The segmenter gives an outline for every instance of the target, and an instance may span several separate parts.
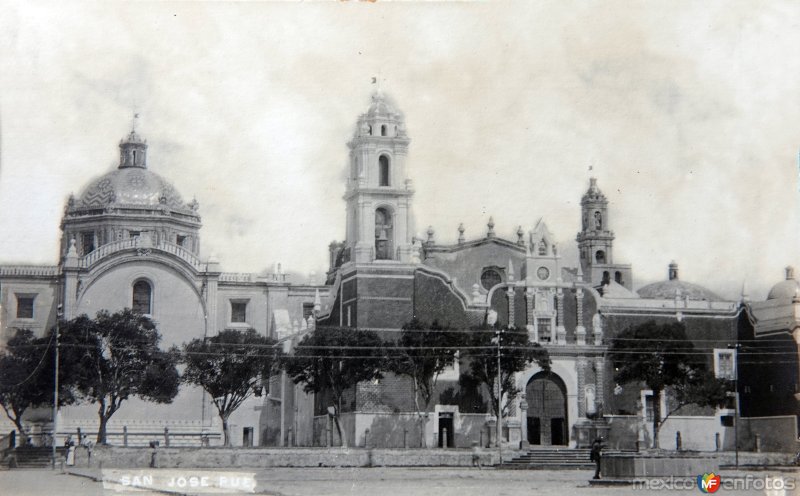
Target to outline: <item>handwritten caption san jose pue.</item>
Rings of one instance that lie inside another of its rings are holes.
[[[214,471],[206,470],[154,469],[131,470],[118,469],[103,469],[102,476],[104,488],[120,492],[125,491],[156,490],[173,491],[190,490],[194,493],[254,493],[256,486],[255,473]]]

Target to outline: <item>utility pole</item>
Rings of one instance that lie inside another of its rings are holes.
[[[496,434],[499,462],[502,466],[502,450],[501,446],[502,428],[502,411],[501,407],[502,405],[501,358],[501,340],[502,330],[496,330],[497,344],[497,382],[498,386],[497,407],[497,413],[498,411],[496,426]]]
[[[62,306],[60,303],[57,307],[57,318],[55,330],[54,381],[54,395],[52,421],[52,468],[54,471],[56,467],[57,451],[57,443],[56,439],[57,427],[58,401],[59,379],[58,375],[59,369],[59,343],[60,321],[62,317]]]

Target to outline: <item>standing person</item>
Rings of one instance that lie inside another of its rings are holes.
[[[590,455],[590,459],[595,463],[596,467],[595,473],[593,479],[600,479],[601,463],[601,457],[602,459],[601,451],[603,447],[602,443],[603,439],[602,437],[598,438],[592,443]]]
[[[65,441],[65,446],[67,450],[66,453],[66,466],[74,466],[75,447],[75,443],[70,434]]]
[[[482,469],[480,457],[481,457],[481,451],[479,446],[477,442],[473,441],[472,444],[472,465],[473,467],[477,466],[480,471]]]

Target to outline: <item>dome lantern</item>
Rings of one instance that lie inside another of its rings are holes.
[[[146,168],[146,158],[147,144],[146,140],[142,140],[140,136],[133,129],[127,137],[121,140],[119,145],[120,151],[120,160],[119,167],[120,169],[129,167]]]

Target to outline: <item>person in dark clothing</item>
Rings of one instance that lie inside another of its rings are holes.
[[[593,442],[591,447],[590,458],[596,465],[596,470],[593,479],[600,479],[601,463],[601,451],[603,447],[602,442],[604,438],[600,437]]]

